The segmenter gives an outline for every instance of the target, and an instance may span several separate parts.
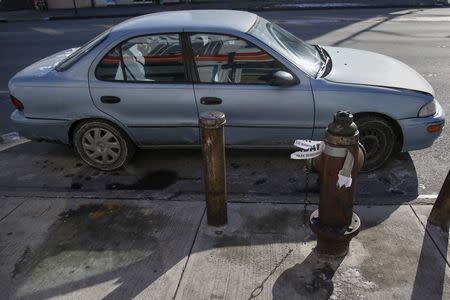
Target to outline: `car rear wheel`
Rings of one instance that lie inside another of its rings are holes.
[[[396,140],[396,135],[390,123],[386,120],[380,117],[369,117],[356,118],[355,122],[357,124],[360,136],[360,141],[366,151],[366,159],[364,164],[362,170],[366,172],[375,170],[381,167],[389,158],[394,151]]]
[[[135,150],[135,146],[126,134],[112,124],[102,121],[97,120],[93,121],[87,121],[77,126],[74,133],[74,143],[76,150],[82,159],[88,164],[98,169],[105,171],[109,171],[118,169],[125,165],[131,158],[134,154]]]

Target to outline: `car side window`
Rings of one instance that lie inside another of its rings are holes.
[[[96,77],[101,80],[105,80],[109,81],[114,80],[123,80],[122,68],[120,50],[120,45],[114,48],[106,55],[103,58],[96,68]]]
[[[99,80],[137,82],[184,82],[187,80],[185,72],[181,43],[179,34],[162,34],[160,35],[153,35],[136,37],[123,42],[114,48],[101,60],[96,69],[96,76]]]
[[[268,84],[272,76],[276,71],[285,70],[284,66],[276,60],[268,53],[247,41],[233,36],[204,33],[198,34],[191,34],[190,37],[194,58],[200,82],[205,83],[265,84]]]

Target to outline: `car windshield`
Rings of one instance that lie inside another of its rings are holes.
[[[59,63],[55,68],[57,71],[61,71],[65,70],[69,68],[81,58],[99,44],[107,37],[110,31],[111,30],[107,30],[102,33],[94,38],[72,53],[66,58]]]
[[[313,77],[317,77],[323,63],[321,56],[315,47],[303,41],[279,26],[259,17],[254,26],[250,29],[248,33],[260,40],[281,54],[309,75]]]

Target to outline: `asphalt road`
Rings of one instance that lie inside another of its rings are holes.
[[[427,79],[435,89],[437,96],[445,111],[450,111],[450,28],[450,8],[408,10],[396,9],[357,9],[289,11],[277,11],[260,13],[265,17],[278,23],[293,33],[304,39],[313,43],[370,50],[394,57],[413,67]],[[8,116],[13,109],[7,100],[7,83],[9,78],[22,68],[37,60],[60,50],[80,45],[107,28],[124,20],[112,18],[110,19],[96,19],[8,23],[0,24],[0,55],[1,59],[0,64],[0,134],[13,131]],[[449,134],[447,128],[440,139],[429,149],[411,152],[412,166],[406,174],[400,176],[415,177],[418,195],[437,195],[449,167]],[[32,148],[37,148],[46,146],[38,144]],[[26,151],[26,147],[15,151]],[[395,172],[391,170],[392,176],[396,177]],[[53,150],[52,155],[58,155]]]

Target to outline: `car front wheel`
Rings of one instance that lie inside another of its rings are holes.
[[[126,134],[110,123],[103,121],[96,120],[94,121],[87,121],[77,126],[74,133],[74,145],[81,158],[88,164],[98,169],[105,171],[111,171],[122,167],[129,161],[134,154],[135,150],[135,146]]]
[[[394,151],[396,140],[396,135],[390,123],[386,120],[380,117],[368,117],[356,118],[355,122],[357,124],[360,136],[360,141],[366,151],[366,159],[362,169],[364,172],[372,171],[381,167],[389,158]]]

